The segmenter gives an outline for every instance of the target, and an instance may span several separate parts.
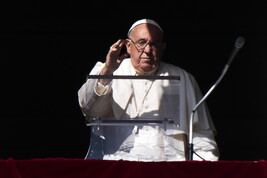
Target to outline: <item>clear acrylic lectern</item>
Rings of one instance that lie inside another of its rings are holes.
[[[161,87],[162,97],[162,102],[160,103],[160,107],[156,110],[148,113],[144,113],[138,117],[133,118],[129,117],[123,117],[119,118],[111,117],[99,117],[85,116],[86,125],[90,127],[90,145],[85,159],[103,159],[104,155],[112,154],[119,150],[125,152],[129,152],[134,143],[134,140],[138,140],[138,130],[141,129],[150,127],[151,128],[155,128],[169,139],[173,135],[177,132],[179,126],[180,118],[180,114],[179,110],[180,104],[180,77],[178,76],[108,76],[92,75],[88,75],[88,78],[93,79],[106,78],[110,78],[118,80],[124,79],[125,80],[152,80],[157,84],[155,84],[160,91]],[[176,144],[169,140],[170,144]],[[176,102],[169,102],[174,101]]]

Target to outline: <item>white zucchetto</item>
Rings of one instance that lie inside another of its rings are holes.
[[[159,24],[153,20],[151,19],[143,19],[136,21],[131,27],[128,32],[127,34],[129,38],[130,34],[131,30],[132,32],[132,29],[141,24],[150,24],[154,25],[158,28],[163,32],[163,31]]]

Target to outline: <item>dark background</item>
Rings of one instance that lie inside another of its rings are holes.
[[[267,124],[266,110],[267,44],[267,6],[263,3],[258,3],[254,1],[193,1],[103,1],[76,1],[72,0],[58,1],[46,1],[42,0],[28,1],[23,0],[1,3],[0,8],[1,21],[0,36],[0,67],[1,71],[0,120],[0,158],[5,159],[9,158],[22,159],[61,157],[70,158],[84,158],[89,144],[89,128],[85,126],[83,117],[78,106],[77,92],[85,80],[85,76],[92,68],[96,61],[103,61],[110,45],[120,38],[126,38],[126,33],[134,21],[144,18],[151,18],[157,21],[162,27],[166,35],[167,49],[165,55],[165,61],[178,65],[194,75],[204,94],[215,83],[227,61],[237,37],[241,35],[246,38],[246,43],[232,64],[227,74],[218,87],[207,100],[215,125],[218,131],[217,140],[221,155],[221,160],[267,160],[267,146],[265,125]]]

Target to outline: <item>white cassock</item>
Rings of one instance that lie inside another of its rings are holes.
[[[137,118],[164,119],[162,118],[174,119],[175,125],[168,125],[166,130],[161,126],[107,126],[95,131],[96,134],[103,135],[105,146],[103,159],[117,160],[121,159],[125,160],[146,161],[181,161],[185,160],[185,153],[187,141],[186,137],[189,130],[189,120],[192,109],[202,97],[200,90],[193,76],[177,66],[161,62],[158,71],[153,75],[168,76],[180,76],[180,81],[174,80],[144,80],[114,79],[111,83],[104,87],[94,79],[88,79],[78,92],[79,102],[81,108],[84,114],[88,117],[113,117],[114,119],[139,117]],[[194,151],[206,160],[214,161],[218,160],[218,150],[214,135],[216,131],[205,103],[199,107],[195,115],[194,122],[194,132],[193,137]],[[130,59],[125,59],[120,66],[114,73],[114,75],[137,75],[131,64]],[[104,63],[98,62],[89,74],[97,76],[103,67]],[[202,160],[199,156],[193,155],[193,160]]]

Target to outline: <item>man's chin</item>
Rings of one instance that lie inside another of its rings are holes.
[[[139,71],[141,73],[139,74],[145,75],[149,75],[154,73],[157,69],[157,67],[149,65],[150,66],[145,66],[141,68],[143,70]]]

